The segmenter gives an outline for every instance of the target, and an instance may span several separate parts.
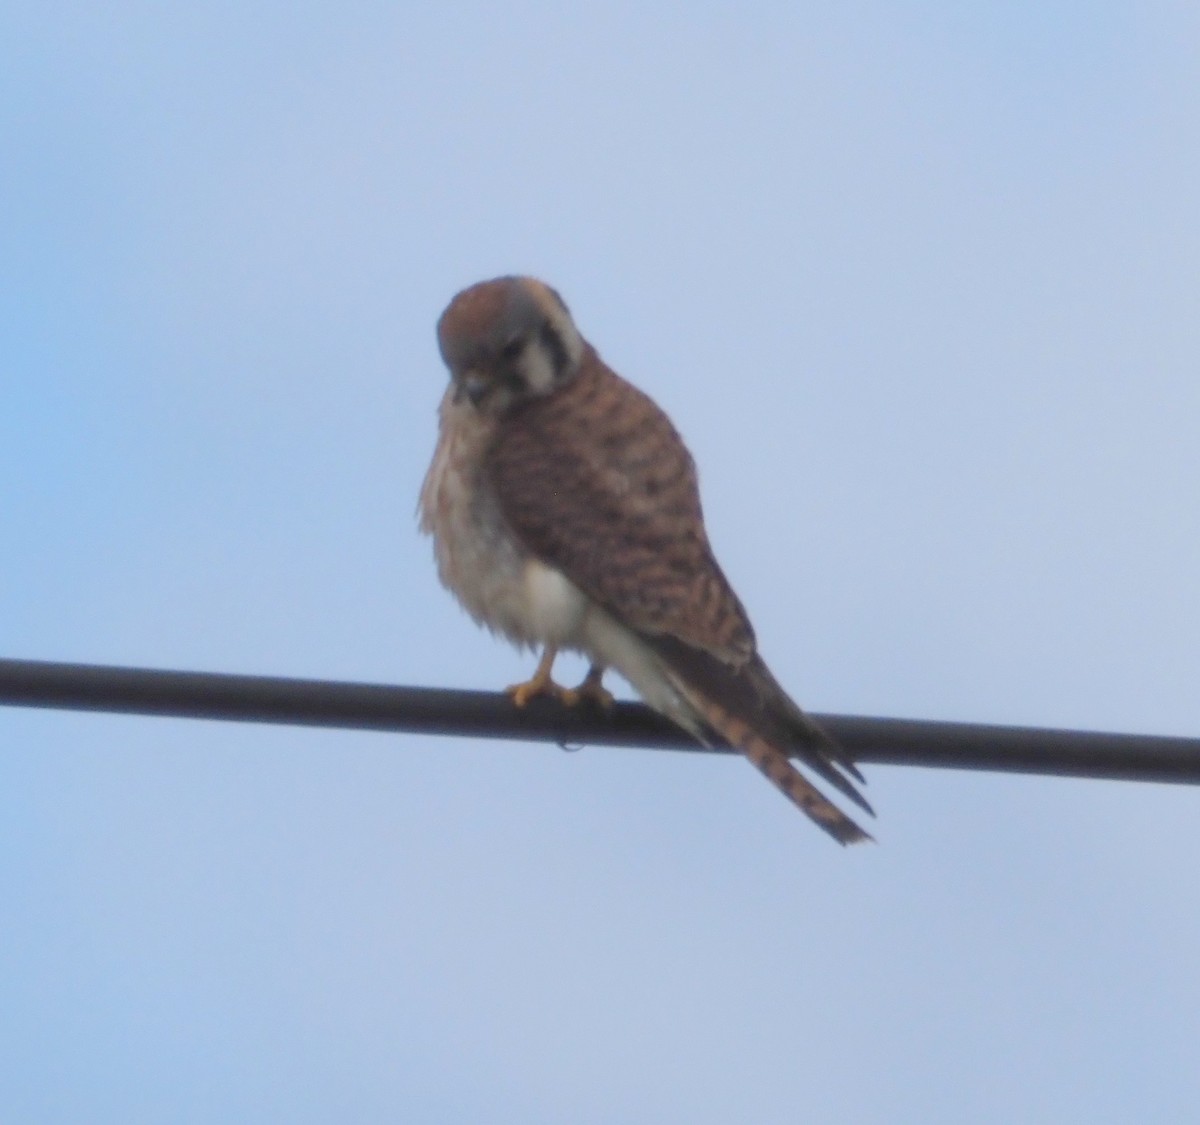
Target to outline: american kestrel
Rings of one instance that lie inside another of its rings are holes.
[[[786,694],[758,654],[750,620],[713,555],[705,532],[693,459],[669,419],[651,399],[611,370],[581,335],[558,292],[531,277],[505,277],[473,285],[455,296],[438,323],[438,341],[451,381],[440,406],[439,440],[420,495],[421,529],[432,535],[440,578],[476,621],[523,647],[543,647],[533,679],[507,689],[518,707],[537,694],[555,695],[570,705],[585,696],[608,701],[600,680],[606,668],[615,668],[649,704],[704,743],[722,739],[740,750],[806,814],[842,844],[871,838],[806,779],[788,759],[793,754],[839,793],[870,814],[870,807],[851,782],[864,780],[851,760]],[[556,652],[578,650],[591,660],[591,669],[578,690],[563,689],[550,678]]]

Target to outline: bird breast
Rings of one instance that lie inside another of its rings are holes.
[[[480,414],[466,403],[456,403],[448,391],[440,408],[439,440],[420,497],[421,529],[432,536],[439,577],[476,622],[500,633],[518,645],[552,644],[561,647],[578,647],[589,602],[585,595],[559,571],[536,560],[517,541],[503,517],[484,470],[484,458],[496,421]]]

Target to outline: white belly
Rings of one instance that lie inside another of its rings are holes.
[[[533,646],[549,644],[564,648],[580,648],[581,628],[589,603],[585,595],[560,572],[533,559],[513,537],[479,468],[489,434],[487,420],[447,398],[442,404],[440,440],[421,493],[421,528],[432,535],[440,578],[477,622],[502,634],[519,645]]]
[[[440,439],[420,496],[421,528],[433,537],[439,576],[475,621],[523,646],[552,646],[584,652],[595,664],[617,669],[650,705],[699,736],[701,722],[657,657],[635,634],[593,602],[561,572],[532,558],[514,538],[480,470],[489,435],[489,422],[465,406],[456,406],[448,395],[442,402]]]

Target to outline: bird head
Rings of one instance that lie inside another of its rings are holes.
[[[587,346],[575,326],[566,305],[556,291],[534,278],[509,276],[475,284],[456,295],[438,321],[438,341],[442,356],[449,370],[456,400],[465,400],[484,413],[501,414],[522,401],[548,395],[569,381],[577,372]]]

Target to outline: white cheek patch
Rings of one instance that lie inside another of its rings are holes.
[[[521,371],[528,389],[534,394],[544,394],[552,388],[556,381],[556,372],[546,349],[535,342],[526,347],[521,358]]]

